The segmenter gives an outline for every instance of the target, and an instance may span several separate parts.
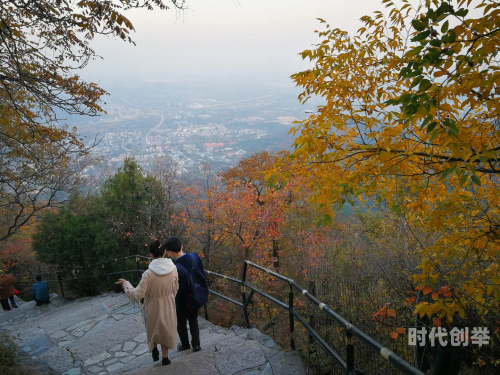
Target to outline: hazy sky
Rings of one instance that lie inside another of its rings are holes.
[[[179,79],[198,79],[218,77],[252,79],[286,79],[290,74],[302,70],[306,66],[297,54],[320,40],[313,31],[321,27],[315,18],[321,17],[334,26],[353,32],[361,26],[360,17],[383,7],[380,0],[238,0],[188,0],[189,10],[179,14],[172,10],[164,11],[131,11],[126,14],[136,28],[133,38],[138,43],[135,47],[118,40],[100,38],[94,42],[95,49],[105,60],[93,63],[85,69],[84,76],[105,86],[114,82]]]

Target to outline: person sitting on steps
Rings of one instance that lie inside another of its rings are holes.
[[[179,276],[179,290],[176,296],[177,326],[177,331],[179,335],[181,343],[177,347],[178,351],[182,351],[190,349],[187,327],[187,320],[189,323],[189,327],[192,338],[191,344],[194,352],[200,351],[200,335],[197,317],[198,317],[198,308],[194,302],[193,297],[190,293],[187,277],[187,273],[194,267],[199,268],[204,276],[204,270],[200,257],[195,253],[184,253],[181,241],[176,237],[172,237],[161,246],[167,250],[169,256],[175,259],[175,265],[177,268]]]
[[[36,301],[36,306],[40,306],[45,303],[46,304],[50,303],[50,295],[48,286],[46,282],[47,281],[42,281],[42,279],[41,275],[37,275],[36,277],[36,281],[37,281],[32,287],[31,294],[32,298]]]
[[[13,284],[14,280],[13,276],[3,273],[3,270],[0,270],[0,302],[3,309],[6,312],[11,310],[9,303],[9,299],[13,308],[18,308],[14,298],[15,293]]]
[[[146,328],[147,340],[149,347],[149,351],[152,353],[153,361],[159,361],[158,343],[161,347],[162,353],[162,365],[168,365],[171,363],[168,357],[168,350],[176,348],[175,347],[177,337],[176,332],[176,325],[175,296],[179,287],[177,270],[172,261],[172,260],[165,258],[166,250],[160,250],[160,242],[157,240],[150,245],[150,257],[153,258],[148,269],[143,274],[139,284],[135,289],[127,280],[121,279],[115,284],[122,286],[127,296],[133,301],[137,301],[141,300],[141,311]]]

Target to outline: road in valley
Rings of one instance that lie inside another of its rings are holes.
[[[146,148],[146,143],[150,135],[155,131],[163,124],[164,120],[164,115],[161,115],[161,119],[159,123],[155,126],[148,130],[148,131],[143,139],[142,143],[143,145],[143,150],[147,149]]]

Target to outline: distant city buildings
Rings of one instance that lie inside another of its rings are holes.
[[[242,157],[263,149],[278,150],[290,147],[293,142],[288,134],[293,122],[305,117],[304,111],[293,96],[287,96],[278,90],[261,94],[257,92],[249,98],[246,93],[240,98],[236,92],[221,91],[218,98],[206,98],[198,91],[183,91],[155,93],[152,88],[150,92],[139,94],[134,91],[124,92],[122,96],[114,96],[104,108],[108,115],[77,124],[79,131],[85,133],[88,139],[93,139],[99,133],[100,142],[92,151],[107,156],[107,161],[120,167],[126,157],[134,157],[143,168],[148,169],[155,157],[167,155],[173,159],[181,172],[196,172],[204,164],[210,164],[214,170],[218,170],[234,166]]]

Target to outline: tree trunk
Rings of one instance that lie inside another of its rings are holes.
[[[279,244],[277,240],[272,240],[273,244],[273,264],[274,268],[280,268],[279,253],[278,254],[279,248]]]

